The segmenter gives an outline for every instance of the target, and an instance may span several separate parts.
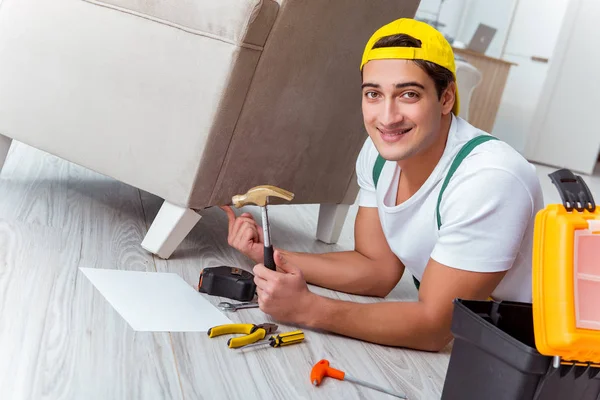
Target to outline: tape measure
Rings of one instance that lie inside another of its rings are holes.
[[[250,301],[254,298],[256,287],[253,274],[240,268],[225,266],[204,268],[200,275],[198,287],[199,292],[205,293],[211,295],[218,296],[240,301]]]

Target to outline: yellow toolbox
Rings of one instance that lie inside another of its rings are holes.
[[[533,312],[536,347],[541,354],[558,357],[564,362],[600,365],[600,210],[596,206],[592,195],[584,181],[564,168],[549,175],[560,194],[564,204],[550,204],[536,215],[532,265]]]
[[[600,209],[596,208],[592,194],[583,180],[568,170],[562,169],[549,175],[561,195],[563,204],[550,204],[536,214],[532,256],[532,304],[506,301],[479,301],[455,299],[452,326],[454,342],[441,400],[600,400]]]

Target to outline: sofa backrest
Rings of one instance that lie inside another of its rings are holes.
[[[202,171],[218,162],[220,170],[216,183],[203,181],[203,177],[199,176],[192,195],[192,204],[225,204],[234,192],[260,184],[276,185],[294,192],[296,203],[334,203],[353,202],[357,189],[354,176],[356,158],[367,136],[364,127],[361,112],[361,82],[359,66],[364,47],[372,33],[382,25],[402,17],[413,17],[419,4],[419,0],[281,0],[279,13],[265,45],[229,144],[213,142],[212,147],[218,150],[213,154],[204,154]],[[209,200],[204,198],[213,186]],[[224,160],[221,151],[225,151]]]

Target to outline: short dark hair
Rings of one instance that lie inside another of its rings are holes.
[[[439,100],[440,99],[444,90],[448,87],[450,83],[455,81],[455,78],[452,72],[444,67],[428,61],[422,60],[411,60],[427,73],[430,78],[434,81]],[[408,47],[421,48],[422,44],[420,40],[406,34],[396,34],[394,35],[386,36],[381,38],[374,44],[372,48],[397,47]]]

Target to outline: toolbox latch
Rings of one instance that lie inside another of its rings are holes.
[[[580,212],[587,210],[594,213],[596,206],[593,197],[588,187],[581,177],[582,176],[574,175],[569,169],[561,169],[549,174],[549,177],[557,188],[563,202],[563,204],[567,211],[571,211],[575,209]]]

